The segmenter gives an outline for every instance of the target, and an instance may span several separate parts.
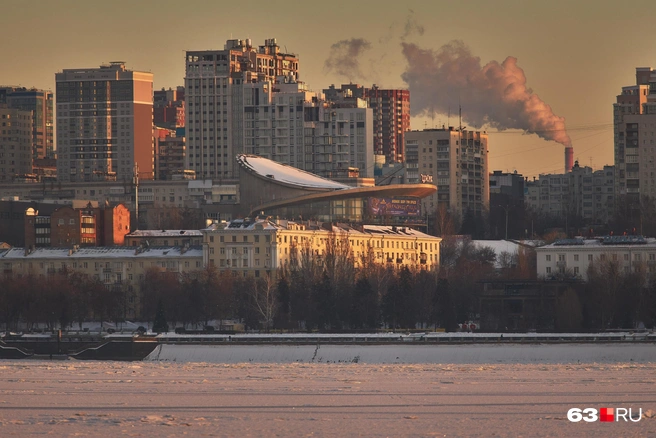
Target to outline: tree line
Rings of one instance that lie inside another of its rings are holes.
[[[440,327],[452,330],[461,322],[474,319],[478,310],[477,300],[483,279],[501,275],[509,277],[529,276],[535,271],[531,256],[503,254],[499,257],[505,273],[499,274],[494,268],[496,257],[491,249],[449,239],[443,240],[441,268],[434,271],[421,270],[419,265],[399,268],[376,263],[373,249],[359,256],[358,269],[347,239],[328,239],[325,255],[319,259],[308,246],[293,246],[288,264],[261,277],[244,277],[211,265],[201,270],[179,273],[152,268],[146,271],[137,291],[130,283],[124,282],[108,285],[96,278],[68,270],[59,270],[48,276],[47,281],[34,276],[6,277],[0,280],[0,323],[10,329],[23,325],[29,328],[39,324],[49,328],[81,328],[85,321],[111,321],[118,324],[130,317],[140,321],[153,321],[159,309],[170,326],[199,327],[214,321],[239,320],[250,330],[315,330],[328,331],[431,328]]]

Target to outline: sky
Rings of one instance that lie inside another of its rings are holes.
[[[120,0],[107,1],[85,0],[34,0],[3,4],[0,84],[55,89],[54,74],[62,69],[93,67],[112,61],[125,61],[129,69],[153,72],[155,89],[183,85],[185,50],[222,49],[226,39],[252,39],[255,46],[263,43],[265,38],[276,38],[282,50],[299,55],[300,79],[317,92],[331,84],[354,82],[387,88],[411,88],[412,130],[457,124],[458,100],[463,109],[464,126],[489,131],[489,170],[515,171],[530,178],[541,173],[558,173],[564,170],[564,143],[546,140],[528,132],[554,132],[541,125],[520,129],[503,129],[516,127],[513,101],[496,108],[488,100],[501,97],[490,92],[486,82],[475,92],[442,81],[459,79],[436,74],[435,64],[423,63],[420,69],[413,62],[439,59],[445,45],[466,54],[468,65],[487,82],[486,72],[523,73],[526,87],[521,100],[548,104],[557,122],[562,117],[578,163],[597,169],[613,163],[612,105],[623,86],[635,84],[635,67],[656,67],[656,28],[648,20],[656,14],[656,1],[632,0],[619,4],[608,0],[561,0],[539,1],[516,0],[407,1],[376,0],[303,2],[278,0],[238,2],[191,0],[180,1]],[[366,43],[357,53],[358,65],[346,72],[325,62],[335,54],[333,47],[337,42],[355,40]],[[489,107],[507,119],[500,124],[480,113]],[[425,57],[408,58],[409,47]],[[511,56],[517,63],[503,62]]]

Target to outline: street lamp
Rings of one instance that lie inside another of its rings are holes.
[[[501,205],[496,205],[499,207],[504,209],[505,213],[505,240],[508,240],[508,217],[510,206],[508,205],[505,206]]]

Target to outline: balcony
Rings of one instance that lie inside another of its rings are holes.
[[[567,266],[567,265],[566,261],[557,261],[556,264],[557,267],[561,267],[566,268]]]

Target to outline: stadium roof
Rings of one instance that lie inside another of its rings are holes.
[[[254,155],[239,154],[237,158],[238,163],[247,170],[263,178],[271,180],[281,184],[311,189],[340,190],[352,188],[350,186],[336,182],[302,170],[261,157]]]

